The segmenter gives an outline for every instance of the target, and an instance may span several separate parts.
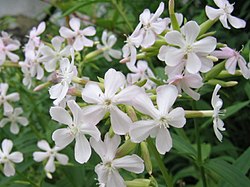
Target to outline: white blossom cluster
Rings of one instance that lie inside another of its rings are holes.
[[[52,135],[55,145],[52,149],[46,140],[41,140],[36,144],[42,151],[33,152],[33,157],[36,162],[47,161],[44,168],[49,178],[56,169],[55,160],[65,166],[69,160],[68,156],[59,152],[74,141],[74,159],[81,164],[88,162],[91,157],[92,149],[100,156],[101,162],[95,168],[100,186],[115,187],[113,186],[125,187],[125,181],[119,173],[120,168],[137,174],[144,172],[144,160],[135,154],[118,157],[117,152],[123,137],[129,138],[133,143],[141,143],[149,137],[154,138],[157,151],[163,155],[171,150],[172,145],[171,128],[183,128],[186,123],[185,110],[176,102],[179,96],[183,95],[192,100],[199,100],[201,96],[198,89],[202,87],[205,81],[203,75],[213,69],[215,59],[226,59],[225,68],[229,74],[235,74],[237,63],[245,79],[250,79],[249,66],[239,52],[226,46],[218,49],[217,40],[214,36],[201,35],[201,26],[194,21],[183,22],[183,15],[175,14],[179,29],[175,29],[172,19],[160,17],[164,11],[164,3],[162,2],[153,14],[146,8],[139,17],[139,22],[134,31],[126,40],[122,52],[113,48],[117,40],[114,34],[104,31],[101,38],[101,43],[96,44],[89,38],[97,33],[95,27],[91,26],[81,29],[81,19],[74,17],[69,20],[70,28],[62,26],[59,31],[60,36],[56,36],[51,39],[51,43],[47,43],[42,40],[40,35],[45,31],[46,26],[44,21],[30,31],[27,43],[24,47],[24,61],[19,61],[19,57],[12,52],[19,49],[20,45],[18,41],[11,39],[7,33],[3,32],[0,38],[0,67],[7,59],[15,63],[19,62],[23,75],[23,84],[29,88],[33,87],[32,78],[50,82],[49,94],[54,104],[49,111],[51,118],[61,124],[61,128],[55,130]],[[87,80],[83,83],[84,78],[79,77],[79,64],[74,55],[88,47],[95,46],[107,61],[112,61],[112,57],[119,60],[123,54],[126,65],[131,72],[126,76],[121,72],[111,68],[106,72],[103,79],[99,82]],[[14,108],[9,104],[19,100],[19,93],[7,94],[8,84],[0,83],[0,106],[3,106],[3,117],[0,122],[0,128],[10,123],[10,131],[14,134],[20,133],[19,125],[26,126],[28,122],[27,118],[20,116],[23,112],[22,108]],[[245,26],[245,22],[238,18],[231,16],[233,5],[224,0],[213,0],[220,9],[216,9],[206,6],[206,14],[210,20],[219,19],[225,28],[229,28],[227,21],[235,28],[241,28]],[[139,59],[137,53],[142,52],[146,49],[154,49],[159,41],[163,43],[156,49],[158,59],[164,63],[167,80],[161,81],[165,84],[159,85],[152,80],[157,79],[147,61]],[[0,151],[0,164],[4,164],[3,172],[7,176],[15,175],[14,163],[22,162],[24,156],[19,152],[10,153],[13,146],[12,141],[4,139]],[[225,130],[223,122],[220,118],[220,112],[223,102],[218,94],[221,85],[216,85],[212,98],[211,104],[213,108],[213,126],[215,134],[219,141],[223,141],[221,131]],[[100,129],[100,121],[110,119],[109,131],[103,141]],[[128,112],[131,107],[136,117]],[[138,84],[146,79],[143,85]],[[80,101],[84,106],[79,105]]]

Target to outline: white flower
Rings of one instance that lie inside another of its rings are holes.
[[[110,112],[111,124],[113,129],[116,134],[123,135],[128,132],[130,125],[132,122],[128,115],[118,108],[117,104],[131,104],[131,100],[139,93],[143,90],[136,86],[130,86],[123,89],[118,93],[117,92],[124,86],[126,82],[125,77],[122,73],[117,71],[113,69],[109,69],[105,74],[104,81],[104,86],[105,92],[104,90],[104,94],[99,86],[99,85],[91,82],[87,83],[85,87],[82,91],[82,97],[84,101],[92,105],[83,108],[86,114],[87,115],[98,123],[104,116],[108,112]]]
[[[2,149],[0,149],[0,164],[4,164],[3,171],[4,175],[8,177],[10,176],[14,176],[15,174],[14,162],[15,163],[19,163],[23,161],[23,154],[20,152],[16,152],[10,153],[12,149],[13,145],[13,142],[11,140],[5,139],[2,142]]]
[[[57,105],[63,100],[67,93],[71,82],[73,77],[76,76],[77,76],[77,70],[75,65],[74,64],[74,58],[72,54],[72,59],[71,64],[68,58],[63,58],[60,62],[60,69],[58,73],[57,74],[57,78],[59,79],[59,83],[56,83],[58,84],[52,86],[49,90],[50,98],[53,99],[57,99],[52,103],[55,105]]]
[[[56,146],[61,147],[65,147],[69,144],[75,139],[75,146],[74,150],[75,160],[80,163],[84,163],[88,161],[91,155],[91,149],[88,141],[85,135],[89,135],[93,137],[98,141],[99,141],[100,137],[100,133],[98,129],[95,125],[96,125],[93,121],[93,119],[86,117],[83,111],[77,104],[74,100],[69,100],[67,103],[68,106],[73,115],[73,120],[69,113],[64,108],[56,106],[57,107],[51,107],[50,112],[50,114],[53,120],[57,121],[60,123],[67,125],[67,127],[65,128],[58,129],[52,133],[52,138],[55,142]]]
[[[136,67],[135,65],[131,65],[131,63],[126,63],[127,66],[130,71],[134,73],[128,73],[127,76],[127,80],[129,84],[133,84],[138,81],[142,80],[147,79],[147,83],[143,86],[145,89],[150,89],[155,86],[155,83],[149,79],[150,77],[154,78],[155,77],[152,71],[148,66],[147,62],[142,60],[138,60]]]
[[[128,36],[126,41],[124,42],[127,43],[123,46],[122,50],[124,59],[125,58],[130,58],[129,62],[135,65],[137,52],[136,48],[138,48],[141,44],[143,38],[143,34],[141,30],[140,29],[142,25],[142,23],[139,23],[132,34],[129,36]]]
[[[121,140],[120,136],[116,135],[114,135],[111,139],[110,137],[108,133],[105,136],[104,142],[100,140],[99,142],[92,138],[90,140],[91,145],[95,151],[101,158],[102,162],[95,167],[95,172],[96,172],[98,176],[98,180],[101,185],[101,186],[110,187],[126,187],[125,182],[117,170],[121,168],[126,170],[130,172],[137,173],[135,174],[141,173],[144,171],[144,167],[143,160],[138,156],[134,154],[118,158],[115,157],[117,150]]]
[[[53,48],[53,49],[48,46],[43,46],[41,49],[41,53],[42,55],[39,60],[43,62],[45,70],[48,72],[50,72],[55,71],[58,60],[59,61],[64,57],[68,57],[70,54],[70,46],[65,46],[67,47],[62,48],[62,44],[64,41],[64,39],[62,37],[56,36],[51,41]]]
[[[10,105],[8,101],[18,101],[20,99],[19,94],[20,93],[12,93],[8,95],[6,95],[7,93],[7,89],[8,91],[9,85],[6,83],[0,83],[0,107],[3,103],[4,111],[5,115],[7,113],[11,113],[13,111],[13,107]]]
[[[227,59],[226,62],[225,67],[227,71],[231,74],[235,74],[236,66],[238,63],[238,67],[239,66],[243,76],[247,79],[249,79],[250,77],[250,71],[248,68],[247,63],[244,58],[240,55],[240,53],[235,50],[232,49],[228,47],[225,47],[221,48],[221,51],[215,51],[211,54],[213,55],[220,59]]]
[[[221,86],[217,84],[213,92],[211,103],[214,110],[213,119],[213,128],[216,136],[219,141],[222,141],[222,133],[221,135],[220,131],[225,131],[224,124],[224,122],[219,118],[220,112],[221,106],[222,108],[223,103],[222,98],[221,100],[220,95],[217,95],[219,90],[221,87]]]
[[[213,65],[213,61],[205,57],[210,54],[216,47],[216,38],[209,36],[197,41],[196,40],[200,32],[200,28],[198,24],[193,21],[188,21],[181,29],[181,33],[177,31],[172,31],[168,32],[165,36],[167,43],[179,47],[162,46],[159,51],[158,58],[166,63],[167,65],[172,67],[184,62],[186,63],[186,70],[190,73],[194,74],[200,71],[205,72],[209,71]]]
[[[213,20],[219,17],[219,19],[224,27],[228,29],[230,29],[229,25],[228,27],[228,22],[235,28],[243,28],[246,26],[246,22],[245,21],[230,14],[232,13],[234,9],[233,5],[235,4],[231,4],[226,0],[214,0],[215,4],[219,7],[219,9],[215,9],[209,6],[206,6],[205,10],[206,12],[206,14],[210,20]]]
[[[161,86],[157,88],[156,93],[157,91],[157,108],[155,108],[150,98],[146,93],[139,95],[134,99],[134,107],[139,111],[151,117],[152,119],[136,121],[131,126],[129,133],[132,141],[137,143],[141,142],[146,139],[149,135],[152,137],[156,137],[156,148],[160,154],[164,154],[170,150],[172,146],[172,139],[169,132],[168,127],[169,129],[171,125],[177,128],[181,128],[186,124],[185,113],[182,107],[178,107],[172,110],[171,108],[178,96],[178,91],[176,87],[172,85],[164,85],[166,86]]]
[[[60,148],[56,146],[55,146],[52,148],[51,148],[46,140],[42,140],[38,142],[37,145],[40,149],[44,150],[46,152],[37,151],[33,153],[33,158],[36,162],[40,162],[44,160],[48,159],[46,165],[45,164],[45,169],[47,172],[51,172],[51,173],[55,172],[55,159],[58,160],[59,163],[63,165],[65,165],[67,164],[69,159],[67,155],[59,153],[57,152],[63,149],[63,148],[64,147]]]
[[[154,14],[150,13],[150,11],[149,9],[145,9],[141,15],[140,13],[140,22],[141,22],[143,26],[142,31],[143,29],[143,39],[141,45],[142,47],[147,48],[153,45],[157,37],[157,35],[161,34],[167,27],[167,26],[170,22],[170,20],[166,18],[164,19],[159,18],[159,17],[162,13],[164,10],[164,4],[165,3],[161,2],[158,8]]]
[[[107,31],[103,31],[102,38],[101,38],[103,45],[99,44],[97,45],[97,49],[104,50],[103,55],[107,61],[112,61],[112,58],[111,60],[110,56],[116,59],[120,59],[121,57],[121,51],[113,49],[112,48],[116,42],[117,40],[116,36],[112,34],[108,34]]]
[[[60,35],[65,38],[71,40],[72,40],[73,46],[73,48],[77,51],[79,51],[83,49],[83,47],[92,47],[93,45],[93,41],[85,37],[87,36],[91,36],[95,35],[96,31],[94,27],[92,26],[86,27],[85,29],[81,30],[80,29],[80,19],[76,18],[71,18],[69,24],[73,31],[68,28],[64,27],[61,27],[59,31]]]
[[[23,117],[19,115],[23,113],[23,112],[22,108],[18,107],[20,108],[15,108],[13,112],[11,113],[7,113],[4,115],[8,117],[7,118],[3,118],[0,122],[0,126],[1,128],[5,126],[8,123],[10,123],[10,129],[11,133],[16,134],[20,133],[19,132],[19,128],[18,124],[22,125],[23,126],[27,126],[29,122],[28,121],[26,117]]]
[[[19,60],[19,56],[11,52],[14,51],[15,51],[19,49],[20,45],[19,45],[12,43],[6,45],[1,37],[0,38],[0,65],[2,65],[6,60],[6,56],[13,62],[17,62]]]

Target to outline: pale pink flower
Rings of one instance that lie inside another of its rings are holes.
[[[90,118],[95,119],[97,124],[104,116],[108,112],[110,112],[111,123],[113,130],[116,134],[122,135],[126,134],[129,130],[130,125],[132,122],[128,115],[118,108],[117,104],[131,104],[132,99],[139,93],[143,90],[137,86],[129,86],[125,88],[118,92],[124,86],[126,82],[125,77],[122,73],[117,71],[113,69],[109,69],[105,74],[104,81],[104,90],[105,88],[104,94],[98,84],[90,82],[86,84],[85,88],[82,91],[82,97],[84,101],[92,105],[83,108],[86,114]]]
[[[116,42],[117,40],[116,36],[113,34],[108,33],[107,31],[103,31],[101,40],[103,44],[104,45],[99,44],[97,45],[97,49],[102,49],[104,50],[103,54],[104,58],[108,61],[112,61],[111,57],[115,58],[116,59],[120,59],[122,54],[121,51],[113,49],[112,48]]]
[[[225,67],[227,71],[231,74],[235,74],[236,67],[238,63],[238,65],[241,71],[243,76],[247,79],[249,79],[250,77],[250,71],[248,68],[247,63],[243,57],[241,56],[239,52],[228,47],[224,47],[220,49],[222,50],[220,51],[217,50],[212,53],[212,55],[213,55],[220,59],[227,59],[226,62]]]
[[[142,23],[143,27],[142,26],[143,39],[141,45],[142,47],[147,48],[153,45],[157,38],[157,35],[161,34],[167,27],[167,26],[170,22],[170,20],[166,18],[164,19],[159,18],[162,13],[164,10],[164,4],[165,3],[161,2],[158,8],[154,14],[150,13],[150,11],[149,9],[145,9],[141,15],[140,13],[140,22]]]
[[[3,171],[4,175],[8,177],[16,175],[15,174],[14,162],[15,163],[19,163],[23,161],[23,154],[20,152],[16,152],[10,153],[13,147],[13,142],[11,140],[5,139],[2,142],[2,149],[0,149],[0,164],[4,164]]]
[[[45,22],[41,22],[37,27],[38,28],[34,27],[33,27],[29,34],[28,39],[29,37],[29,40],[27,44],[25,45],[29,46],[33,46],[37,47],[40,46],[41,42],[40,38],[39,34],[40,35],[45,31],[46,27],[46,26]]]
[[[57,63],[58,62],[63,58],[68,57],[70,54],[70,46],[67,46],[62,48],[62,43],[63,45],[64,39],[61,37],[57,36],[53,38],[52,37],[51,43],[53,48],[46,46],[41,47],[41,56],[39,60],[42,62],[43,62],[45,70],[48,72],[50,72],[55,71]]]
[[[5,126],[8,123],[10,123],[10,132],[14,134],[18,134],[20,129],[18,124],[19,124],[23,126],[27,126],[29,122],[28,121],[26,117],[20,116],[23,112],[22,108],[18,107],[20,108],[15,108],[13,112],[9,113],[7,113],[4,115],[8,118],[2,118],[2,120],[0,122],[0,126],[1,128]]]
[[[206,12],[206,14],[210,20],[215,20],[213,19],[219,18],[224,28],[230,29],[229,25],[228,27],[228,22],[235,28],[243,28],[246,26],[246,22],[245,21],[230,14],[232,13],[234,9],[233,5],[235,4],[230,4],[228,0],[214,0],[215,4],[219,7],[219,9],[215,9],[209,6],[206,6],[205,10]]]
[[[119,173],[118,169],[122,169],[138,174],[143,172],[144,171],[144,167],[143,160],[138,156],[134,154],[132,155],[128,155],[120,158],[116,158],[116,153],[121,140],[120,136],[116,135],[115,135],[111,138],[108,132],[105,136],[104,142],[100,140],[98,141],[92,138],[90,140],[91,145],[95,151],[100,157],[102,161],[102,162],[95,167],[95,172],[96,172],[98,176],[98,180],[101,185],[101,186],[110,187],[126,187],[124,180]]]
[[[12,40],[11,35],[4,31],[1,32],[2,36],[0,37],[5,45],[12,44],[20,47],[21,45],[19,41],[15,39],[13,39]]]
[[[13,111],[13,107],[9,104],[9,101],[14,102],[19,100],[20,99],[19,94],[20,93],[12,93],[8,95],[7,96],[7,91],[9,87],[10,86],[6,83],[0,83],[0,107],[3,103],[4,111],[5,115],[7,113],[11,113]]]
[[[67,164],[69,159],[67,155],[59,153],[58,152],[62,150],[65,147],[58,148],[60,147],[54,146],[52,149],[46,140],[42,140],[38,142],[37,145],[41,150],[45,151],[46,152],[38,151],[34,152],[33,155],[33,159],[37,162],[41,162],[45,160],[47,160],[46,165],[45,163],[45,168],[44,168],[46,172],[51,172],[51,173],[55,172],[55,159],[58,160],[59,163],[63,165],[65,165]]]
[[[91,36],[95,35],[96,31],[94,27],[92,26],[86,27],[85,29],[81,30],[80,29],[80,19],[76,18],[71,18],[69,24],[71,28],[71,29],[68,28],[63,26],[63,27],[60,28],[59,32],[61,36],[72,41],[72,45],[75,50],[78,51],[82,50],[85,47],[92,47],[93,45],[93,41],[87,38],[86,36]]]
[[[19,60],[19,56],[11,52],[14,51],[15,51],[19,49],[20,45],[19,45],[12,43],[8,44],[4,44],[4,42],[2,38],[0,36],[0,67],[6,60],[6,56],[13,62],[17,62]]]
[[[142,120],[134,122],[131,126],[129,132],[132,141],[138,143],[143,141],[149,136],[156,137],[156,148],[160,154],[164,154],[170,150],[172,146],[172,139],[170,133],[168,129],[171,126],[178,128],[182,128],[186,122],[184,108],[178,107],[172,110],[172,106],[177,98],[178,94],[178,91],[176,87],[172,85],[159,86],[156,90],[157,94],[157,109],[153,104],[150,98],[146,93],[138,95],[134,100],[134,104],[133,105],[138,111],[151,117],[151,119],[146,120]]]
[[[213,119],[213,128],[216,136],[219,141],[222,141],[223,136],[222,135],[220,132],[221,131],[225,131],[224,124],[224,122],[219,118],[220,112],[221,106],[222,108],[223,103],[222,98],[221,100],[220,95],[217,95],[219,90],[222,87],[218,84],[217,84],[213,92],[212,98],[211,101],[212,106],[214,110]]]
[[[174,67],[166,66],[165,71],[165,72],[168,77],[167,83],[174,85],[177,87],[178,91],[181,95],[182,92],[180,91],[182,90],[191,97],[195,100],[199,100],[200,98],[200,94],[194,91],[192,88],[200,88],[203,84],[202,80],[203,80],[199,73],[193,74],[183,71],[183,64],[179,64],[181,65]]]
[[[178,65],[181,63],[185,62],[185,69],[190,73],[194,74],[200,71],[205,72],[209,71],[213,65],[213,61],[205,57],[212,53],[216,47],[217,41],[216,43],[216,38],[209,36],[197,41],[197,38],[200,32],[200,28],[198,24],[193,21],[189,21],[181,28],[181,32],[176,31],[176,30],[168,32],[165,36],[167,43],[178,47],[162,46],[159,51],[158,58],[163,61],[169,66],[173,67]]]
[[[75,138],[75,144],[74,153],[76,161],[82,164],[88,161],[91,155],[91,148],[89,143],[86,137],[87,134],[93,137],[98,141],[100,140],[100,133],[97,127],[94,119],[86,117],[84,112],[77,104],[74,100],[68,100],[67,104],[72,114],[73,114],[73,119],[70,115],[64,108],[58,106],[54,107],[51,107],[50,112],[52,119],[60,123],[67,125],[67,128],[58,129],[52,133],[52,138],[55,142],[56,146],[61,147],[65,147],[71,143]]]

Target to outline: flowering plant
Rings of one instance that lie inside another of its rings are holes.
[[[227,118],[250,105],[249,94],[250,64],[246,60],[245,54],[250,52],[248,47],[238,51],[221,39],[213,29],[230,29],[229,22],[232,27],[238,29],[246,27],[246,21],[231,15],[235,7],[226,0],[213,0],[220,9],[216,9],[209,5],[203,7],[207,17],[193,20],[178,12],[174,0],[169,0],[167,4],[161,1],[155,11],[144,9],[133,22],[125,13],[122,1],[110,0],[106,1],[75,2],[70,0],[66,7],[73,6],[68,10],[61,1],[50,2],[53,7],[62,12],[61,19],[67,21],[62,25],[58,25],[59,22],[43,21],[31,29],[26,43],[21,43],[3,30],[0,37],[0,122],[2,147],[0,151],[0,168],[5,176],[0,176],[0,186],[11,185],[12,181],[21,185],[44,186],[92,186],[111,187],[204,186],[246,186],[250,184],[248,176],[250,153],[249,149],[239,152],[233,145],[229,129],[235,129],[227,125]],[[231,99],[227,90],[237,89],[239,83],[244,85],[248,99],[237,101]],[[103,16],[96,13],[93,17],[88,10],[90,6],[104,11]],[[11,152],[13,146],[19,152]],[[228,149],[235,152],[228,155]],[[112,21],[107,21],[112,13]],[[109,10],[109,5],[115,9]],[[224,97],[227,102],[223,105]]]

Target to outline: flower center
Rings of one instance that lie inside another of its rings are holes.
[[[169,128],[168,119],[168,118],[164,116],[165,117],[161,117],[159,120],[160,129],[161,127],[165,128]]]
[[[71,133],[75,136],[79,131],[79,130],[73,123],[71,129],[70,127]]]

